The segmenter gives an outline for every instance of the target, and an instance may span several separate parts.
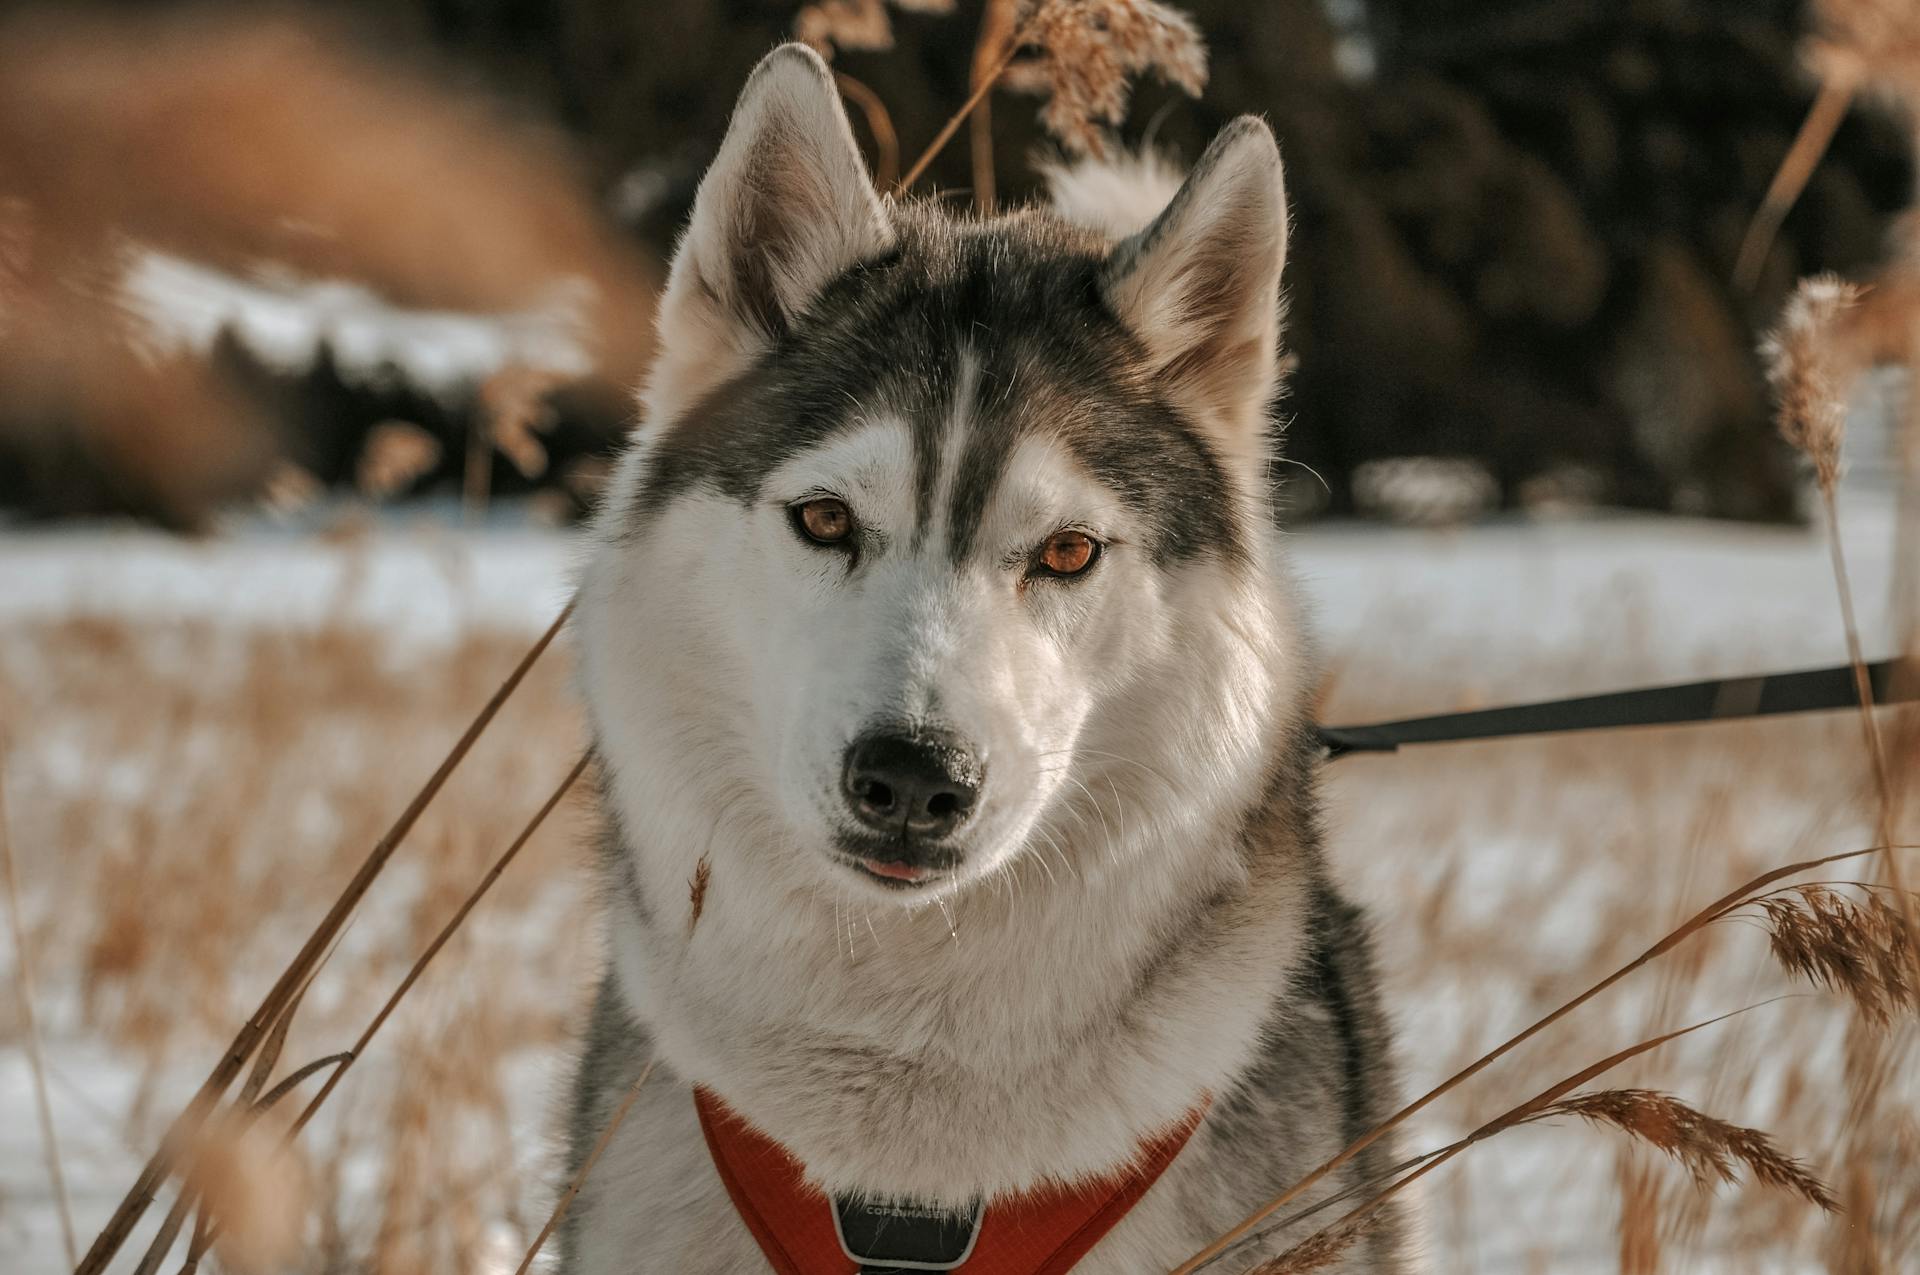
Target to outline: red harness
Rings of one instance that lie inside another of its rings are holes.
[[[1143,1146],[1134,1164],[1117,1176],[1071,1188],[1050,1187],[988,1204],[973,1250],[959,1269],[966,1275],[1064,1275],[1127,1214],[1181,1152],[1209,1105],[1204,1101],[1177,1126]],[[707,1089],[695,1087],[696,1108],[712,1159],[735,1207],[778,1275],[856,1275],[860,1268],[842,1249],[829,1197],[805,1183],[802,1167],[784,1148],[752,1126]]]

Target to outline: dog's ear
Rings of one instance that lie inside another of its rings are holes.
[[[689,227],[678,246],[659,313],[659,357],[647,395],[655,421],[676,413],[781,336],[828,282],[851,266],[887,251],[894,239],[886,207],[873,188],[832,77],[819,55],[802,44],[787,44],[766,55],[745,85],[719,152],[698,188]]]
[[[1173,398],[1221,434],[1220,442],[1231,452],[1257,455],[1264,443],[1268,408],[1276,389],[1280,314],[1280,278],[1286,251],[1288,228],[1281,159],[1273,135],[1259,118],[1244,115],[1221,132],[1157,220],[1115,248],[1106,266],[1105,289],[1110,305],[1147,348],[1154,374]]]

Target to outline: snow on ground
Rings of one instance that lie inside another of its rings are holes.
[[[1798,529],[1636,516],[1586,520],[1496,522],[1470,529],[1417,530],[1360,524],[1321,524],[1290,536],[1291,552],[1327,656],[1394,645],[1415,626],[1421,646],[1403,652],[1412,673],[1428,651],[1448,659],[1484,652],[1486,676],[1517,655],[1538,658],[1584,651],[1595,631],[1634,616],[1644,627],[1645,663],[1659,676],[1737,674],[1751,661],[1787,667],[1835,662],[1845,655],[1828,554],[1821,535]],[[248,523],[237,536],[185,541],[134,529],[17,529],[0,538],[0,622],[91,613],[136,617],[216,617],[224,623],[312,625],[345,616],[366,619],[412,639],[444,640],[477,624],[538,630],[563,606],[577,553],[570,536],[499,516],[477,531],[463,531],[446,516],[423,515],[410,521],[378,524],[365,538],[321,539],[264,523]],[[1891,495],[1869,488],[1847,494],[1842,528],[1869,652],[1890,648]],[[1542,695],[1605,689],[1603,660],[1570,683],[1534,688]]]
[[[339,280],[308,281],[281,268],[263,267],[247,279],[155,250],[134,251],[119,289],[142,345],[156,353],[210,352],[225,333],[272,368],[289,374],[308,371],[326,351],[340,374],[358,383],[400,377],[432,394],[448,398],[468,391],[510,364],[581,377],[592,370],[580,312],[593,287],[585,280],[563,281],[544,305],[508,315],[412,310],[393,305],[361,284]]]
[[[1624,516],[1548,522],[1509,521],[1450,531],[1319,524],[1290,537],[1330,666],[1357,679],[1335,685],[1337,711],[1367,718],[1600,690],[1613,685],[1836,663],[1844,654],[1826,546],[1818,532]],[[30,624],[90,613],[137,621],[206,618],[231,627],[298,629],[349,616],[427,646],[479,628],[537,632],[564,604],[574,552],[568,536],[498,516],[473,531],[431,512],[390,518],[355,536],[322,537],[251,521],[218,538],[194,542],[121,528],[16,529],[0,534],[0,642],[13,642]],[[1592,894],[1558,861],[1569,903],[1506,936],[1498,908],[1477,916],[1475,899],[1498,898],[1548,859],[1529,801],[1589,832],[1605,824],[1619,794],[1576,782],[1540,798],[1534,786],[1491,777],[1418,853],[1375,854],[1376,839],[1422,838],[1423,804],[1476,786],[1472,764],[1394,770],[1397,761],[1345,761],[1332,782],[1332,846],[1343,874],[1380,917],[1388,978],[1425,979],[1416,994],[1395,993],[1413,1077],[1432,1079],[1441,1064],[1521,1011],[1526,991],[1501,979],[1552,978],[1559,947],[1601,942]],[[1477,1163],[1470,1187],[1437,1187],[1429,1199],[1438,1270],[1611,1270],[1611,1196],[1571,1195],[1572,1205],[1511,1208],[1513,1201],[1574,1180],[1612,1184],[1612,1153],[1590,1138],[1571,1167],[1566,1143],[1550,1131],[1522,1134],[1512,1152]],[[136,1078],[103,1042],[56,1030],[53,1089],[84,1243],[130,1178],[140,1157],[121,1140]],[[14,1014],[0,1015],[0,1268],[56,1270],[59,1250]],[[1870,488],[1850,492],[1842,526],[1870,655],[1890,651],[1891,497]],[[1490,974],[1433,975],[1443,957],[1408,946],[1392,910],[1414,879],[1460,900],[1450,923],[1484,943],[1537,951]],[[1763,829],[1807,816],[1800,798],[1760,795],[1741,809]],[[537,1143],[547,1104],[532,1098],[513,1114],[519,1137]],[[1428,1137],[1458,1128],[1454,1111],[1422,1127]],[[1722,875],[1709,864],[1688,897],[1698,897]],[[559,1063],[548,1057],[527,1075],[551,1078]],[[16,810],[34,802],[34,792],[9,792]],[[55,1006],[56,1029],[76,1020]],[[1489,760],[1535,755],[1480,751]]]

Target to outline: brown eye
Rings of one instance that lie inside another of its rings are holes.
[[[854,528],[852,513],[845,503],[835,498],[819,498],[797,505],[793,511],[796,526],[809,539],[820,544],[834,544],[847,540]]]
[[[1076,576],[1086,571],[1098,557],[1100,544],[1084,532],[1065,530],[1052,535],[1042,546],[1038,558],[1038,564],[1044,573],[1064,577]]]

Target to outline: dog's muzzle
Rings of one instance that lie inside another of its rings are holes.
[[[945,842],[968,821],[978,802],[984,778],[982,765],[970,747],[946,733],[870,731],[849,745],[843,763],[842,794],[860,832],[847,847],[874,876],[912,882],[953,865],[957,856]]]

